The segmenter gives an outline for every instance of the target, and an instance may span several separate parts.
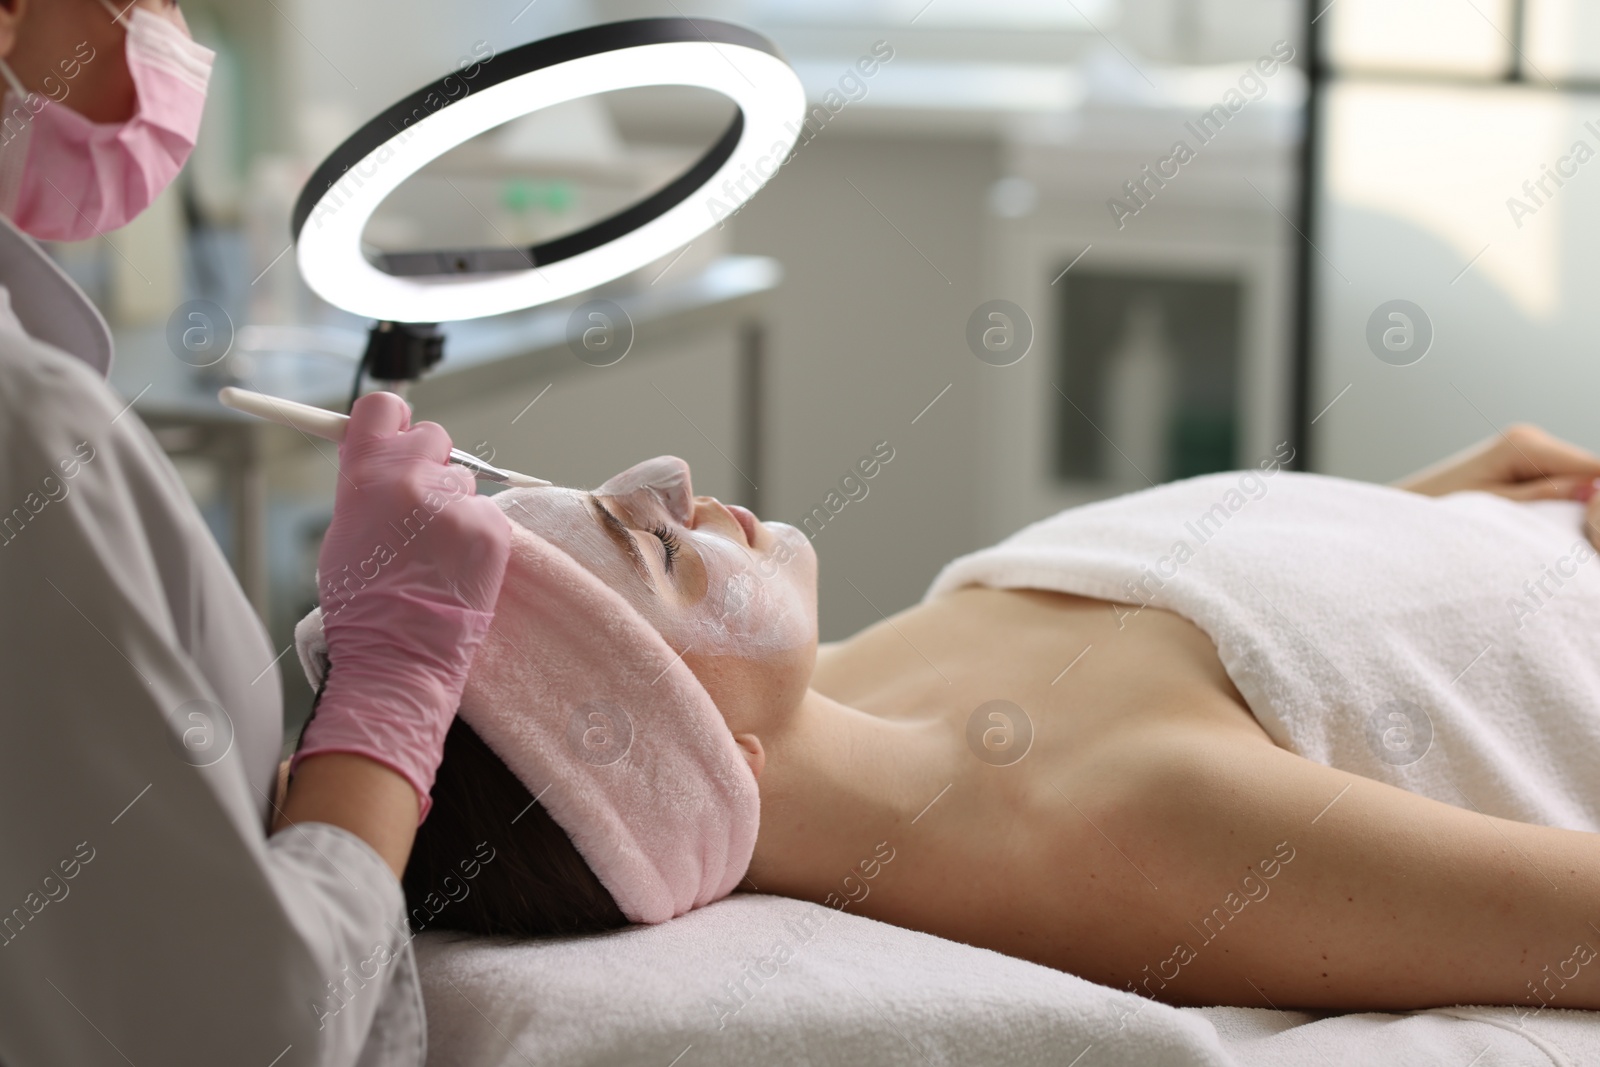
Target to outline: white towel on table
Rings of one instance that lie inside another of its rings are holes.
[[[612,1065],[872,1067],[1251,1067],[1580,1067],[1600,1062],[1600,1024],[1592,1012],[1546,1008],[1522,1018],[1510,1007],[1443,1008],[1404,1014],[1360,1013],[1330,1016],[1264,1008],[1176,1008],[1015,958],[796,900],[739,893],[668,923],[599,935],[515,943],[423,933],[416,942],[428,1018],[430,1067],[599,1067]]]
[[[1569,500],[1522,504],[1477,491],[1430,498],[1389,487],[1312,474],[1251,470],[1200,476],[1066,511],[944,567],[927,594],[928,599],[965,585],[1052,590],[1114,601],[1125,626],[1137,626],[1139,604],[1170,610],[1193,621],[1215,641],[1224,667],[1264,729],[1278,745],[1318,762],[1392,784],[1450,804],[1520,821],[1600,832],[1600,566],[1582,531],[1582,506]]]

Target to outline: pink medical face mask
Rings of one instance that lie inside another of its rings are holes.
[[[144,210],[179,173],[197,140],[214,53],[191,39],[173,23],[137,6],[122,14],[106,0],[100,2],[126,29],[126,60],[137,94],[136,114],[123,123],[94,123],[66,105],[26,91],[9,66],[0,61],[0,71],[9,85],[0,122],[0,210],[22,231],[43,240],[78,241],[124,225]]]

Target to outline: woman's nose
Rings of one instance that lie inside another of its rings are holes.
[[[689,526],[695,513],[690,468],[686,461],[674,456],[659,456],[636,465],[609,479],[596,493],[621,497],[637,494],[649,494],[659,501],[676,521]]]
[[[689,525],[697,527],[701,524],[706,515],[720,514],[721,509],[716,498],[709,496],[697,496],[692,498],[691,505],[692,520]]]

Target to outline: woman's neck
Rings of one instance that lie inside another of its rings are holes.
[[[857,866],[872,856],[876,842],[896,839],[950,786],[960,787],[979,765],[943,719],[886,719],[867,714],[808,689],[799,707],[778,732],[760,736],[767,759],[760,778],[761,823],[747,882],[759,891],[824,902],[830,892],[847,895],[841,885]]]

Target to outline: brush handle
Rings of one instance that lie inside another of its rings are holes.
[[[343,441],[349,420],[347,415],[276,397],[226,385],[218,392],[219,399],[225,406],[335,442]]]
[[[304,404],[231,386],[225,386],[218,392],[219,400],[226,406],[334,442],[343,441],[350,416]],[[460,449],[452,448],[448,461],[471,471],[476,477],[520,487],[550,486],[549,481],[496,467]]]

